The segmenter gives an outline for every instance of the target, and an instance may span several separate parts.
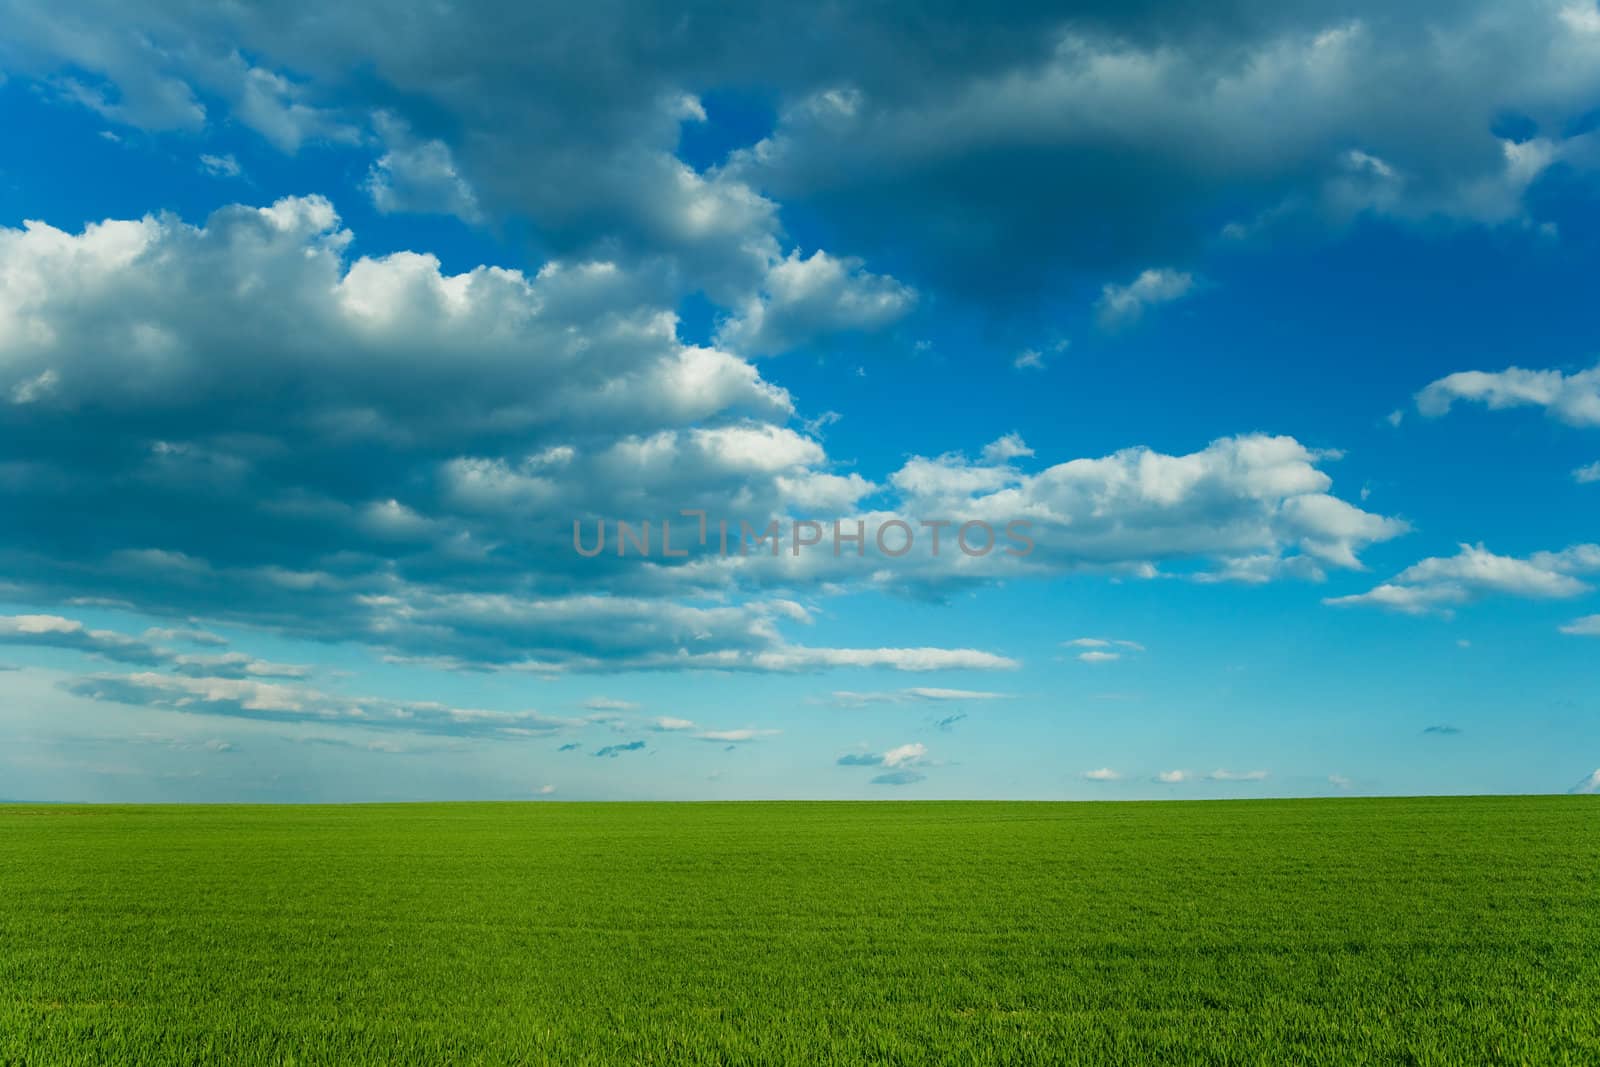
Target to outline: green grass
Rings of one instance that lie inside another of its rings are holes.
[[[325,807],[0,807],[0,1062],[9,1063],[907,1063],[1600,1063],[1600,798],[1552,797],[1128,804],[952,803],[644,805],[488,804]]]

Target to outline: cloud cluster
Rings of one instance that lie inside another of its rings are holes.
[[[794,426],[794,401],[731,351],[684,343],[650,273],[603,261],[551,261],[533,275],[488,266],[450,275],[427,253],[351,258],[351,237],[326,199],[309,197],[221,209],[200,226],[169,216],[92,224],[76,235],[36,223],[0,233],[0,429],[26,458],[0,463],[0,500],[7,518],[0,566],[26,578],[17,592],[39,604],[93,595],[158,615],[232,620],[318,639],[361,641],[393,657],[451,667],[535,671],[701,668],[776,672],[869,666],[912,671],[1012,669],[1017,661],[984,648],[809,648],[784,634],[810,612],[776,589],[855,581],[928,594],[962,581],[1085,569],[1156,575],[1165,564],[1203,578],[1258,581],[1360,566],[1358,552],[1407,528],[1334,497],[1320,465],[1337,457],[1286,437],[1232,436],[1184,456],[1139,447],[1024,472],[1031,450],[1012,434],[971,460],[956,454],[911,458],[882,485],[837,473],[821,442]],[[574,522],[675,517],[686,507],[736,519],[849,509],[874,492],[889,506],[861,520],[1029,522],[1037,549],[1028,558],[952,550],[889,562],[880,552],[684,559],[582,558],[572,548]]]
[[[1600,572],[1600,544],[1578,544],[1556,552],[1538,552],[1526,558],[1497,555],[1481,545],[1462,544],[1456,556],[1427,558],[1405,569],[1391,580],[1363,593],[1325,599],[1324,603],[1341,606],[1368,605],[1413,615],[1436,614],[1449,616],[1454,608],[1490,594],[1532,599],[1566,599],[1587,593],[1592,588],[1577,576]]]
[[[1012,665],[1005,658],[974,650],[805,648],[782,640],[775,620],[794,616],[784,602],[686,603],[700,587],[724,595],[731,574],[578,557],[570,548],[571,522],[582,516],[674,514],[683,506],[770,514],[807,481],[832,478],[821,445],[790,427],[791,399],[735,354],[682,343],[648,281],[607,262],[550,263],[535,276],[488,267],[450,276],[427,254],[348,259],[350,237],[327,200],[311,197],[220,210],[201,227],[168,216],[95,224],[74,235],[40,224],[0,232],[0,396],[0,425],[27,458],[0,465],[7,571],[32,576],[22,592],[40,602],[92,594],[158,614],[196,614],[293,629],[305,636],[363,640],[396,656],[549,671],[619,665],[790,671],[848,664],[918,670]]]

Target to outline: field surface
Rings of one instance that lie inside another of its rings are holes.
[[[482,804],[324,807],[0,807],[0,1062],[11,1064],[830,1063],[1600,1064],[1600,797],[1175,803]]]

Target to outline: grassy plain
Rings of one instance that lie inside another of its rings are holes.
[[[11,1064],[822,1063],[1600,1064],[1600,797],[1549,797],[1177,803],[470,804],[324,807],[0,807],[0,1062]]]

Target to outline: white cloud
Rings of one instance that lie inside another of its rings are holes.
[[[1427,558],[1401,572],[1392,580],[1362,594],[1325,598],[1324,603],[1332,605],[1373,605],[1408,614],[1450,614],[1452,608],[1491,593],[1530,599],[1559,599],[1579,596],[1591,588],[1574,575],[1600,571],[1600,545],[1579,544],[1557,552],[1536,553],[1526,559],[1496,555],[1481,545],[1462,544],[1457,556]]]
[[[1575,469],[1572,473],[1574,480],[1580,484],[1587,484],[1600,483],[1600,461]]]
[[[1550,416],[1575,426],[1600,426],[1600,366],[1569,375],[1557,370],[1529,370],[1513,366],[1499,372],[1468,371],[1451,374],[1430,384],[1418,393],[1416,399],[1418,410],[1427,417],[1446,415],[1457,401],[1480,403],[1493,410],[1532,406],[1544,409]]]
[[[1158,782],[1168,784],[1177,784],[1193,780],[1194,774],[1188,770],[1171,770],[1158,772],[1154,779]]]
[[[675,732],[693,730],[697,728],[697,724],[693,721],[681,718],[663,716],[655,718],[651,724],[651,729],[663,732]]]
[[[1029,447],[1019,434],[1009,433],[985,446],[980,455],[983,462],[996,465],[1002,465],[1013,459],[1034,456],[1036,451]]]
[[[1359,551],[1406,528],[1333,497],[1321,465],[1337,457],[1280,437],[1223,438],[1188,456],[1137,448],[1024,472],[1028,446],[1014,434],[991,443],[978,463],[956,454],[911,459],[883,485],[834,472],[822,443],[791,428],[793,401],[746,361],[726,351],[683,343],[652,279],[611,262],[551,262],[534,275],[488,267],[447,275],[433,256],[410,252],[352,260],[333,205],[313,197],[218,211],[201,227],[168,216],[93,224],[76,236],[39,224],[0,232],[0,388],[14,395],[49,371],[51,389],[31,392],[28,419],[50,428],[37,477],[0,483],[6,505],[42,516],[0,558],[38,596],[107,595],[156,614],[261,624],[315,638],[360,640],[403,660],[540,672],[612,669],[1014,669],[1017,661],[994,651],[956,648],[840,649],[794,644],[781,627],[809,621],[760,591],[851,582],[915,591],[1001,577],[1085,569],[1154,577],[1169,559],[1193,577],[1260,581],[1359,566]],[[690,503],[727,516],[783,514],[798,501],[835,509],[878,491],[895,510],[861,517],[965,515],[1000,529],[1027,520],[1037,549],[1025,558],[952,552],[897,561],[823,554],[684,563],[579,559],[555,514],[661,520]],[[103,502],[97,554],[78,554],[57,495],[64,485]],[[70,442],[86,434],[105,444],[92,464]],[[717,606],[686,606],[685,594],[715,593]],[[152,439],[146,412],[162,410],[161,437]],[[0,404],[0,431],[22,414]],[[330,542],[344,549],[335,567],[324,554]],[[339,476],[359,466],[364,484]]]
[[[1095,637],[1079,637],[1062,642],[1064,647],[1074,647],[1092,649],[1104,649],[1115,647],[1135,652],[1147,651],[1141,643],[1124,639],[1110,639]]]
[[[1190,274],[1167,269],[1147,269],[1126,285],[1105,284],[1096,306],[1100,325],[1104,328],[1115,328],[1137,322],[1149,308],[1178,300],[1194,288],[1194,279]]]
[[[1560,627],[1560,633],[1579,636],[1600,636],[1600,614],[1579,618],[1568,624]]]
[[[706,730],[695,735],[696,739],[706,741],[733,744],[743,743],[766,737],[779,735],[783,731],[775,729],[760,729],[743,728],[727,730]]]
[[[1091,781],[1103,782],[1120,780],[1121,776],[1116,770],[1106,767],[1085,771],[1082,777]]]
[[[1333,481],[1317,465],[1338,458],[1337,453],[1311,451],[1292,438],[1253,435],[1215,440],[1204,451],[1170,456],[1147,448],[1129,448],[1101,458],[1070,460],[1029,475],[1006,464],[974,463],[961,456],[913,457],[888,480],[901,495],[900,511],[908,516],[959,515],[990,522],[998,531],[1017,518],[1030,521],[1035,550],[1016,566],[1046,570],[1099,568],[1151,575],[1161,560],[1208,557],[1218,564],[1199,575],[1243,581],[1265,581],[1288,574],[1319,578],[1325,567],[1360,569],[1359,552],[1369,544],[1394,538],[1409,529],[1404,522],[1369,513],[1328,494]],[[982,561],[947,561],[978,573],[1005,563],[998,552]]]
[[[736,355],[679,341],[670,309],[652,303],[653,285],[609,262],[549,263],[535,275],[487,267],[449,276],[432,256],[408,252],[351,261],[333,205],[316,196],[218,211],[201,227],[168,216],[93,224],[75,236],[38,223],[0,233],[0,389],[27,403],[56,444],[36,457],[41,478],[3,483],[7,506],[54,516],[62,488],[101,500],[103,554],[73,557],[66,546],[81,543],[47,520],[30,527],[34,541],[0,548],[5,563],[28,571],[35,596],[110,595],[154,614],[199,615],[290,629],[300,636],[363,640],[398,658],[545,673],[618,667],[797,671],[856,665],[911,670],[1011,668],[1014,660],[976,649],[803,647],[782,639],[778,624],[797,621],[792,600],[742,600],[734,586],[754,568],[581,561],[551,515],[659,518],[692,502],[724,515],[779,514],[793,498],[847,504],[874,487],[862,477],[832,475],[822,445],[785,425],[794,412],[789,397]],[[117,461],[88,463],[71,440],[91,433]],[[727,606],[685,608],[681,594],[711,588]],[[365,486],[338,475],[350,461],[368,474]],[[320,557],[331,542],[345,551],[334,571]],[[146,413],[161,410],[161,438],[152,440]]]
[[[976,649],[918,648],[822,648],[791,646],[758,654],[752,659],[757,669],[796,670],[830,667],[884,667],[902,671],[967,670],[1010,670],[1020,667],[1019,661]]]
[[[1337,774],[1330,774],[1327,779],[1330,784],[1341,789],[1347,789],[1351,788],[1353,784],[1352,780],[1343,775]]]
[[[1268,772],[1263,770],[1237,771],[1219,769],[1210,773],[1207,778],[1213,781],[1226,782],[1260,782],[1269,777]]]
[[[1568,791],[1574,794],[1593,794],[1600,793],[1600,769],[1597,769],[1579,782]]]
[[[904,317],[916,303],[915,291],[891,277],[866,272],[860,259],[834,257],[820,250],[803,259],[797,251],[774,263],[766,273],[759,295],[750,297],[736,316],[724,322],[717,331],[716,342],[738,352],[759,355],[775,354],[820,338],[845,332],[880,330]]]
[[[1093,650],[1080,653],[1077,657],[1080,661],[1087,663],[1103,663],[1115,661],[1121,659],[1121,653]]]
[[[927,754],[927,747],[920,743],[907,743],[891,749],[884,753],[882,759],[882,766],[890,768],[909,766],[920,762]]]

